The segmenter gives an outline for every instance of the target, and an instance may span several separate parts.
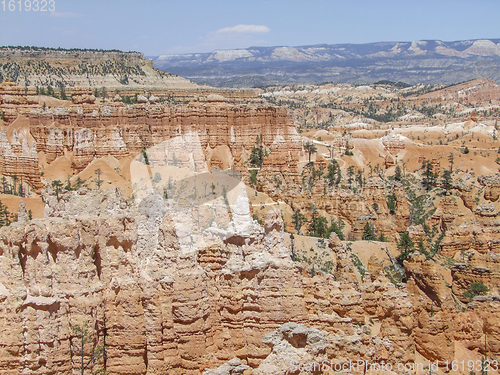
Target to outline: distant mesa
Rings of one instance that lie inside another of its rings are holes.
[[[79,87],[105,87],[109,90],[118,89],[142,90],[146,89],[192,88],[199,86],[186,79],[155,69],[151,60],[147,60],[143,54],[138,52],[123,52],[116,50],[68,49],[54,49],[39,47],[12,47],[0,47],[0,82],[8,78],[12,79],[19,87],[32,86],[46,87],[50,85],[55,88],[62,86],[70,88]]]
[[[405,42],[384,42],[364,44],[351,44],[319,45],[292,47],[285,46],[271,47],[250,47],[245,49],[227,50],[218,50],[211,53],[202,53],[178,55],[163,55],[152,58],[156,68],[182,76],[200,84],[205,84],[218,87],[258,87],[283,84],[297,84],[330,82],[343,83],[373,83],[381,80],[402,81],[411,84],[421,83],[428,84],[450,84],[485,77],[500,82],[500,39],[485,39],[448,42],[436,40]]]

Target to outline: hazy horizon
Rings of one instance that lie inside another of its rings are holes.
[[[148,1],[136,2],[128,0],[100,2],[96,0],[81,2],[74,0],[52,0],[52,12],[26,11],[26,1],[22,0],[23,9],[19,10],[18,1],[14,11],[4,10],[0,3],[0,45],[103,49],[112,49],[141,52],[148,56],[167,54],[204,53],[216,50],[241,49],[250,47],[299,46],[326,44],[363,44],[381,42],[406,42],[422,40],[435,40],[450,41],[500,38],[500,27],[495,16],[500,13],[500,3],[493,0],[463,1],[455,0],[407,2],[388,0],[373,2],[362,0],[345,2],[316,0],[311,2],[278,0],[274,1],[208,1],[194,0],[189,2],[161,1]]]

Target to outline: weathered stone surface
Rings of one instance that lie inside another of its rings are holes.
[[[500,196],[500,173],[488,175],[482,175],[477,178],[478,182],[482,185],[486,187],[484,194],[484,198],[492,202],[496,202]]]
[[[310,277],[303,275],[301,265],[291,261],[291,251],[282,245],[280,216],[271,212],[263,230],[250,244],[239,244],[230,239],[239,234],[236,220],[223,241],[204,248],[189,250],[182,244],[182,235],[175,226],[178,217],[165,211],[156,203],[137,207],[133,201],[114,190],[93,193],[83,190],[63,194],[58,202],[50,190],[44,193],[48,208],[46,219],[13,224],[0,230],[1,318],[11,329],[2,336],[3,343],[0,367],[3,374],[21,368],[32,374],[71,373],[69,342],[71,335],[70,326],[89,321],[97,342],[107,344],[107,371],[111,374],[194,374],[205,368],[214,368],[235,357],[245,359],[245,364],[254,368],[264,363],[262,373],[286,352],[277,351],[283,341],[277,340],[270,349],[264,336],[286,323],[297,322],[316,329],[305,328],[295,329],[282,328],[279,335],[288,337],[287,345],[299,345],[303,335],[317,349],[320,342],[312,337],[327,337],[327,348],[310,351],[311,358],[321,352],[324,358],[360,359],[371,353],[371,358],[412,360],[415,344],[411,333],[415,326],[413,315],[418,308],[405,291],[380,278],[362,283],[335,280],[331,275]],[[368,316],[381,322],[380,334],[371,338],[355,324],[364,324]],[[243,202],[235,205],[234,213],[243,213]],[[349,257],[342,257],[340,264],[349,265]],[[343,274],[337,265],[337,278]],[[376,351],[368,349],[375,343]]]

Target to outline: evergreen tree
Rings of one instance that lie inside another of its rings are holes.
[[[100,177],[102,173],[102,172],[100,168],[99,168],[95,170],[96,175],[97,173],[97,178],[96,183],[99,190],[102,184],[103,180],[102,181]],[[146,163],[147,164],[150,162]]]
[[[251,166],[258,168],[261,168],[263,163],[264,153],[263,148],[261,147],[254,147],[251,152],[250,156],[248,160]]]
[[[383,232],[382,231],[378,239],[379,242],[387,242],[387,241],[386,237],[385,237]]]
[[[299,232],[302,226],[307,220],[305,216],[297,209],[298,210],[295,210],[292,216],[292,222],[297,232]]]
[[[147,165],[149,165],[149,161],[147,153],[144,147],[143,147],[141,151],[141,153],[143,157],[144,163]],[[174,157],[175,159],[175,156]]]
[[[311,156],[312,154],[317,152],[317,148],[316,147],[312,142],[309,142],[304,145],[304,148],[308,154],[309,160],[309,164],[311,164]]]
[[[3,194],[7,194],[8,192],[8,183],[5,177],[6,176],[2,176],[1,182],[2,184]]]
[[[337,170],[337,178],[335,182],[336,187],[337,186],[341,183],[342,177],[342,175],[340,167],[338,167]]]
[[[328,186],[333,187],[336,182],[337,175],[339,168],[338,162],[336,160],[332,160],[332,162],[328,165],[328,169],[327,173],[325,177],[328,183]]]
[[[348,181],[349,187],[350,189],[352,186],[353,179],[354,173],[354,166],[349,166],[347,172]]]
[[[329,237],[332,232],[336,233],[340,240],[345,240],[345,237],[343,233],[343,229],[345,225],[345,224],[342,219],[339,218],[337,222],[336,223],[333,219],[330,226],[327,231],[326,236],[328,239]]]
[[[368,221],[367,220],[364,227],[362,239],[365,240],[375,241],[376,239],[376,237],[373,231],[372,227]]]
[[[66,184],[64,187],[64,190],[69,191],[73,190],[72,189],[70,180],[70,176],[68,174]]]
[[[426,259],[429,259],[430,257],[430,255],[425,246],[424,242],[422,238],[421,237],[417,245],[418,249],[418,251],[422,254],[426,255]]]
[[[447,192],[452,189],[453,183],[453,182],[450,170],[444,170],[442,175],[443,181],[443,187]]]
[[[489,292],[489,288],[485,285],[480,282],[473,282],[473,283],[469,285],[467,291],[462,294],[462,297],[465,298],[469,299],[470,303],[474,298],[475,296],[488,294],[487,293]]]
[[[23,185],[22,180],[18,187],[18,193],[17,191],[18,196],[23,197],[25,196],[24,189],[23,190]]]
[[[59,86],[60,95],[60,99],[65,100],[67,100],[68,99],[65,91],[65,87],[61,82],[60,88]]]
[[[312,214],[311,212],[311,218],[309,222],[309,224],[308,231],[309,235],[317,237],[323,237],[326,235],[327,231],[327,221],[325,217],[319,216],[319,213],[317,209],[313,204],[311,207]]]
[[[363,188],[364,182],[363,175],[363,171],[360,169],[359,168],[356,174],[356,181],[359,187],[362,188]]]
[[[402,253],[397,257],[398,263],[402,264],[404,260],[407,260],[409,254],[411,254],[414,250],[414,243],[413,241],[407,232],[403,232],[401,233],[400,234],[400,239],[397,245],[398,250]]]
[[[327,225],[328,223],[326,218],[322,216],[319,216],[317,222],[316,221],[315,232],[315,236],[318,237],[325,237],[325,236],[327,232]]]
[[[77,190],[79,189],[84,185],[85,181],[86,180],[83,180],[78,176],[76,180],[75,181],[74,188],[72,189]]]
[[[51,184],[55,191],[57,200],[59,201],[60,198],[59,195],[62,191],[62,186],[63,186],[61,181],[59,180],[55,180],[51,182],[53,183]]]
[[[73,356],[78,364],[78,374],[83,375],[89,371],[93,374],[104,374],[106,370],[93,371],[99,359],[106,358],[106,347],[103,345],[94,346],[96,341],[92,332],[88,327],[88,322],[85,322],[83,326],[71,326],[72,336],[70,348]],[[90,357],[86,356],[89,352],[91,353]]]
[[[350,150],[349,142],[347,141],[346,140],[346,145],[345,156],[353,156],[353,152],[351,151]]]
[[[396,210],[397,204],[397,202],[394,194],[389,194],[386,199],[387,204],[389,211],[391,215],[394,215]]]
[[[18,178],[16,174],[15,173],[12,177],[13,181],[13,189],[11,189],[11,193],[16,194],[16,185]]]
[[[437,177],[435,173],[433,171],[433,166],[431,162],[431,161],[424,160],[423,165],[424,169],[423,176],[424,176],[422,182],[423,185],[426,190],[430,190],[432,186],[433,184],[434,186]]]
[[[10,213],[8,210],[7,206],[5,205],[0,201],[0,227],[3,226],[8,226],[10,223]]]
[[[450,152],[449,157],[448,155],[448,160],[450,164],[449,166],[450,170],[451,173],[453,170],[454,160],[454,156],[453,152]]]
[[[396,165],[394,178],[396,181],[400,181],[402,180],[402,176],[401,169],[399,166],[400,165]]]

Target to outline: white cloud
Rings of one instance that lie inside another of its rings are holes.
[[[231,27],[228,27],[217,30],[217,33],[243,33],[247,34],[252,33],[267,33],[271,30],[267,26],[261,25],[247,25],[242,24]]]
[[[51,17],[64,18],[68,18],[79,17],[80,15],[80,14],[73,12],[58,12],[54,11],[49,13]]]

